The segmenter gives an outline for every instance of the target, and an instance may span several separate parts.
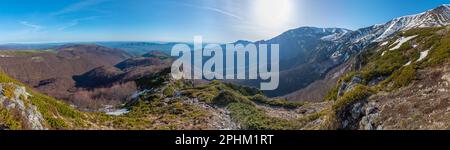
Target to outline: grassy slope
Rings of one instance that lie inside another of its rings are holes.
[[[147,122],[146,119],[138,118],[131,118],[128,116],[117,117],[115,116],[109,116],[103,113],[94,113],[82,112],[77,110],[65,103],[61,101],[37,92],[27,87],[22,83],[8,76],[4,73],[0,71],[0,83],[13,83],[13,84],[26,87],[28,93],[32,94],[28,99],[31,104],[37,107],[37,110],[42,114],[45,121],[43,123],[44,127],[52,130],[95,129],[128,129],[132,128],[137,129],[139,128],[134,125],[142,122]],[[10,129],[20,130],[23,129],[28,129],[21,126],[24,118],[17,117],[13,112],[8,111],[4,108],[0,108],[0,122],[6,125]],[[130,126],[123,126],[123,124],[127,124]],[[143,120],[138,122],[135,120]]]
[[[46,128],[53,129],[61,129],[78,128],[82,128],[86,126],[86,123],[81,120],[86,116],[64,103],[34,91],[27,87],[27,92],[33,95],[29,99],[31,104],[36,106],[43,116],[45,120],[44,125]],[[21,124],[23,118],[18,118],[10,115],[14,114],[5,110],[7,109],[2,108],[2,113],[1,117],[6,118],[10,118],[2,121],[9,122],[17,122],[17,124]],[[11,78],[2,72],[0,72],[0,83],[13,83],[13,84],[26,87],[23,83]],[[27,129],[20,127],[14,126],[16,127],[12,126],[8,128],[15,129]]]
[[[337,128],[336,113],[348,105],[355,101],[361,100],[368,97],[373,94],[380,92],[393,92],[398,90],[403,87],[408,86],[416,80],[416,72],[421,69],[429,67],[433,67],[444,63],[450,61],[450,38],[449,27],[443,27],[439,28],[429,28],[415,29],[398,34],[397,36],[391,39],[387,45],[379,47],[380,46],[373,46],[361,54],[365,59],[364,60],[362,69],[349,73],[341,78],[338,83],[328,94],[324,100],[335,101],[330,112],[322,116],[326,120],[322,127],[324,129],[333,129]],[[353,91],[349,91],[339,98],[337,95],[339,86],[344,82],[349,82],[354,75],[363,78],[363,83],[357,86]],[[398,50],[389,51],[395,40],[400,37],[412,36],[413,35],[419,35],[416,38],[405,43]],[[423,60],[419,62],[415,61],[419,58],[420,53],[426,50],[430,50],[428,56]],[[375,85],[371,86],[367,83],[379,77],[383,77],[384,80]],[[407,66],[404,65],[409,61],[413,62]],[[417,44],[418,46],[414,48],[412,44]],[[384,50],[385,54],[381,56]]]
[[[229,110],[231,118],[245,129],[299,129],[300,125],[297,120],[288,120],[269,116],[265,111],[257,107],[259,105],[264,105],[289,109],[300,107],[304,103],[289,102],[282,99],[269,99],[261,94],[258,90],[215,81],[200,87],[193,87],[185,82],[181,81],[174,81],[168,82],[169,78],[161,78],[161,75],[156,74],[157,80],[149,80],[154,82],[146,82],[142,83],[149,87],[156,87],[161,86],[160,91],[147,93],[139,98],[140,100],[133,103],[126,107],[130,109],[130,113],[120,116],[109,116],[102,113],[91,113],[78,111],[67,104],[53,98],[34,91],[27,87],[27,92],[32,95],[29,99],[30,103],[36,106],[38,110],[43,116],[44,120],[43,125],[49,129],[139,129],[212,129],[206,123],[210,117],[211,113],[198,106],[183,102],[191,98],[198,98],[207,105],[224,107]],[[18,130],[27,128],[21,126],[24,118],[18,118],[14,113],[2,108],[0,110],[0,124],[4,124],[10,129],[14,129]],[[11,78],[4,73],[0,73],[0,83],[13,83],[13,84],[26,87],[23,83]],[[176,96],[178,91],[182,91],[182,96]],[[167,103],[166,98],[173,99]]]
[[[302,124],[297,120],[289,120],[270,116],[267,112],[260,108],[260,106],[275,107],[286,109],[294,109],[303,105],[303,103],[295,102],[289,102],[283,99],[270,99],[262,95],[262,94],[259,90],[228,83],[223,83],[219,81],[215,81],[195,87],[188,81],[184,81],[180,80],[172,82],[168,74],[169,69],[158,74],[144,78],[138,81],[138,86],[145,89],[156,87],[156,92],[151,92],[141,97],[141,103],[148,103],[153,104],[157,102],[161,102],[168,98],[170,102],[180,103],[190,99],[196,99],[200,102],[213,107],[229,110],[231,119],[240,125],[244,129],[299,129]],[[207,116],[209,112],[204,112],[196,111],[197,116]],[[187,115],[178,115],[182,117]],[[190,106],[194,108],[197,106]],[[145,108],[151,110],[151,108]]]

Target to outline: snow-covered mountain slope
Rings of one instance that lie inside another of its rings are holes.
[[[379,24],[359,29],[353,32],[346,34],[340,38],[333,40],[335,43],[347,45],[347,49],[350,49],[354,47],[358,47],[358,48],[366,46],[371,43],[384,41],[396,33],[400,31],[404,31],[415,28],[434,27],[439,27],[443,26],[450,25],[450,5],[446,4],[419,14],[400,17],[392,20],[384,24]],[[347,51],[344,49],[337,49],[340,51]],[[346,48],[346,46],[342,46],[340,47]]]
[[[280,48],[280,68],[281,72],[280,73],[281,77],[280,86],[277,90],[268,91],[264,94],[271,96],[279,96],[284,95],[305,87],[307,85],[313,81],[317,80],[327,69],[336,65],[334,62],[330,62],[319,64],[315,64],[311,65],[310,62],[316,62],[320,59],[322,60],[328,58],[328,53],[336,49],[333,40],[340,38],[353,31],[341,28],[327,28],[305,27],[301,27],[287,31],[274,38],[264,41],[257,41],[256,44],[279,44]],[[258,86],[259,81],[255,80],[246,80],[244,81],[240,81],[240,84],[254,86]],[[246,44],[249,42],[243,41],[237,43]]]
[[[339,30],[337,31],[339,32],[336,32],[333,34],[326,36],[322,37],[321,40],[328,41],[333,41],[338,39],[342,37],[351,31],[352,30],[341,29]]]
[[[266,41],[259,41],[255,43],[280,44],[280,59],[284,60],[293,58],[297,59],[300,57],[305,56],[312,52],[316,50],[317,47],[325,41],[332,41],[344,36],[344,35],[352,31],[347,29],[341,28],[328,28],[306,27],[302,27],[294,29],[285,32],[273,38]]]
[[[434,27],[441,26],[450,25],[450,5],[440,5],[442,6],[436,8],[419,14],[401,17],[393,20],[383,25],[384,32],[379,36],[378,37],[375,41],[381,41],[387,38],[392,35],[396,32],[401,31],[403,31],[415,28]]]
[[[372,43],[377,42],[382,42],[388,39],[397,33],[397,32],[404,31],[416,28],[435,27],[440,27],[450,25],[450,4],[445,4],[438,7],[419,14],[400,17],[392,20],[384,24],[379,24],[359,29],[355,31],[342,30],[326,36],[324,36],[320,39],[323,41],[330,41],[334,43],[330,45],[319,45],[322,47],[327,47],[325,48],[316,48],[316,50],[327,50],[328,52],[319,54],[327,54],[329,58],[333,59],[335,61],[344,61],[348,60],[348,57],[355,53],[357,53],[365,47]]]
[[[338,61],[344,61],[348,60],[349,56],[358,53],[370,44],[380,42],[384,42],[390,38],[397,33],[412,29],[419,28],[436,27],[440,27],[450,25],[450,5],[445,4],[438,7],[419,14],[400,17],[392,20],[384,24],[379,24],[359,29],[358,30],[343,34],[339,38],[335,38],[331,41],[335,43],[331,48],[331,52],[326,53],[331,60]]]
[[[371,44],[384,42],[396,34],[396,33],[416,28],[435,27],[450,25],[450,5],[442,5],[438,7],[419,14],[401,17],[392,20],[388,22],[359,29],[354,31],[338,28],[324,28],[304,27],[291,30],[284,33],[270,40],[257,42],[255,43],[280,44],[280,64],[283,64],[280,69],[280,86],[277,90],[265,92],[270,96],[279,96],[286,95],[306,87],[314,82],[326,77],[327,73],[350,59],[354,56],[362,51]],[[255,85],[253,84],[243,83],[247,85]],[[307,92],[311,94],[316,92]]]
[[[348,32],[344,34],[335,36],[329,35],[321,38],[323,42],[312,50],[306,61],[301,62],[297,61],[290,64],[295,64],[293,71],[289,73],[285,71],[281,73],[280,89],[287,91],[283,86],[292,87],[288,90],[301,89],[318,81],[318,78],[309,78],[313,76],[320,76],[320,78],[326,78],[327,73],[350,59],[362,51],[371,44],[379,43],[384,46],[390,42],[386,42],[397,33],[416,28],[435,27],[450,25],[450,5],[442,5],[438,7],[419,14],[401,17],[392,20],[386,23],[371,26]],[[313,75],[305,76],[297,72],[307,72]],[[307,94],[316,92],[306,92],[306,94],[297,97],[311,97]],[[293,80],[293,78],[305,79],[311,79],[307,81]],[[318,96],[316,100],[320,100],[322,97]],[[298,58],[302,58],[304,56],[297,56]],[[314,66],[309,68],[304,66]],[[284,82],[284,78],[289,81]],[[297,93],[297,92],[289,94],[291,95]],[[300,84],[303,86],[298,86]]]
[[[415,28],[436,27],[450,25],[450,5],[446,4],[433,9],[427,11],[422,13],[396,18],[384,24],[379,24],[357,30],[353,33],[339,39],[334,40],[337,42],[342,42],[352,44],[357,44],[377,42],[383,41],[395,34],[395,33],[400,31],[404,31]]]

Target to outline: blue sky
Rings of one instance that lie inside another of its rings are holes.
[[[449,2],[445,0],[38,0],[0,0],[0,43],[25,43],[68,42],[117,41],[183,41],[188,42],[193,40],[193,36],[202,35],[205,42],[230,42],[241,39],[248,40],[255,40],[268,39],[290,29],[305,26],[328,27],[339,27],[351,29],[355,29],[385,22],[396,17],[419,13]]]

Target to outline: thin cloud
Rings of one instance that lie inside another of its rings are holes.
[[[101,16],[92,16],[90,17],[75,19],[66,24],[59,28],[57,29],[60,31],[62,31],[75,26],[79,25],[80,22],[84,21],[93,20],[98,18]]]
[[[207,7],[199,7],[206,10],[209,10],[215,12],[231,17],[235,18],[239,20],[244,20],[239,16],[234,14],[223,10],[217,8]]]
[[[62,26],[63,27],[58,28],[58,31],[62,31],[67,29],[78,25],[79,23],[79,21],[78,20],[74,20],[72,21],[67,24]]]
[[[217,8],[204,6],[197,5],[186,3],[175,3],[177,4],[186,6],[195,8],[200,9],[201,9],[214,12],[230,17],[240,20],[243,20],[243,18],[231,12],[229,12],[225,10]]]
[[[110,0],[86,0],[79,2],[68,6],[56,12],[52,13],[53,16],[56,16],[65,14],[81,10],[86,8],[92,6],[103,3],[108,1]]]
[[[33,24],[26,21],[20,21],[20,25],[21,23],[23,25],[31,28],[35,31],[41,30],[43,27],[39,25]]]

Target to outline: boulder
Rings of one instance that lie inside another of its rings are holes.
[[[442,77],[441,79],[446,81],[449,82],[450,82],[450,71],[449,73],[445,73]]]

